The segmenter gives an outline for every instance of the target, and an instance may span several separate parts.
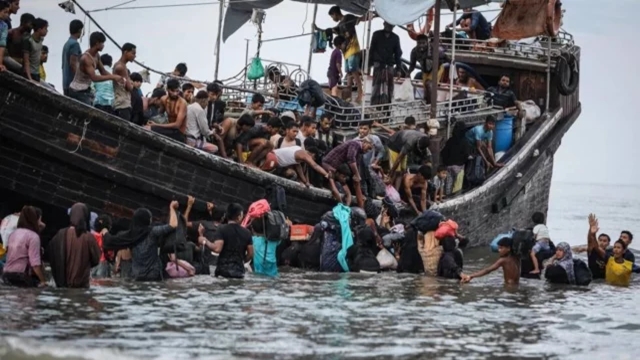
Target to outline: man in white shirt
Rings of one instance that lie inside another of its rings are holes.
[[[205,110],[208,102],[209,96],[205,90],[200,90],[195,97],[195,102],[187,106],[187,116],[186,141],[188,145],[210,153],[214,153],[218,152],[218,146],[207,142],[206,138],[211,136],[215,138],[220,145],[221,140],[215,132],[209,129]]]

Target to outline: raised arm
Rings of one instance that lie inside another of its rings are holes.
[[[590,214],[588,218],[589,226],[589,230],[587,240],[587,247],[588,254],[595,250],[600,258],[605,257],[605,250],[601,248],[598,244],[596,236],[599,229],[599,225],[598,220],[595,214]]]

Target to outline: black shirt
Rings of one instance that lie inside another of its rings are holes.
[[[508,108],[515,106],[515,101],[517,101],[517,98],[514,92],[509,89],[503,90],[498,86],[490,87],[487,91],[493,93],[493,101],[494,105],[503,107]]]
[[[238,136],[235,140],[235,144],[241,144],[246,147],[251,139],[262,138],[269,139],[270,135],[267,129],[263,124],[257,124],[248,131],[244,132]]]
[[[357,16],[351,14],[343,15],[343,19],[339,23],[337,27],[340,35],[346,38],[347,31],[351,37],[357,39],[356,26],[359,20]]]
[[[235,223],[223,225],[219,228],[215,237],[218,240],[223,240],[224,244],[222,250],[219,255],[217,265],[215,272],[215,277],[220,276],[228,278],[244,278],[244,264],[245,256],[248,246],[252,245],[252,236],[250,231],[240,225]]]
[[[383,30],[375,31],[372,36],[370,48],[370,64],[378,63],[382,65],[401,67],[401,59],[402,53],[399,36],[392,32],[387,32]]]
[[[593,279],[604,279],[606,272],[606,264],[609,256],[605,253],[605,258],[600,257],[597,251],[591,251],[588,255],[588,265],[590,270],[592,274]]]
[[[209,102],[207,106],[207,121],[210,128],[214,124],[219,124],[224,120],[224,116],[226,109],[226,102],[221,100],[217,100],[214,102]]]
[[[409,72],[413,71],[416,67],[416,63],[419,63],[420,69],[423,73],[429,73],[432,71],[433,63],[432,59],[431,44],[424,48],[415,47],[411,52],[410,57],[410,65]]]

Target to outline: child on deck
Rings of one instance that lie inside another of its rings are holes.
[[[433,178],[432,182],[435,188],[435,194],[433,200],[436,203],[443,202],[445,195],[445,187],[447,179],[448,173],[447,166],[439,165],[437,169],[437,174]]]
[[[330,62],[327,75],[328,77],[328,81],[332,96],[337,97],[339,94],[339,90],[338,86],[343,76],[342,67],[343,56],[342,51],[344,50],[346,43],[344,36],[336,36],[333,42],[334,48],[330,58]]]
[[[531,260],[534,268],[530,273],[532,274],[536,274],[540,273],[539,265],[536,254],[542,251],[548,251],[550,248],[550,240],[549,231],[545,224],[545,218],[544,214],[540,212],[533,213],[532,220],[535,225],[533,229],[534,239],[536,242],[532,249],[530,253]]]
[[[520,274],[520,258],[513,253],[512,249],[513,239],[505,237],[498,241],[498,250],[500,257],[493,265],[480,271],[467,276],[461,279],[462,282],[468,282],[475,278],[484,276],[496,270],[501,267],[503,270],[504,280],[505,284],[514,285],[519,284]]]

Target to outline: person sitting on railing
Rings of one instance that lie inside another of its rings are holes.
[[[271,117],[267,123],[267,129],[270,135],[269,140],[275,149],[280,138],[282,138],[281,133],[285,127],[285,126],[281,118],[277,117]]]
[[[263,95],[259,94],[254,94],[252,97],[250,106],[245,109],[240,115],[249,115],[256,120],[264,115],[270,117],[274,116],[273,112],[264,109],[264,105],[266,101]]]
[[[297,97],[297,91],[298,87],[295,83],[289,76],[285,76],[281,74],[280,70],[275,66],[270,66],[267,70],[267,77],[274,85],[274,96],[273,96],[276,101],[278,100],[291,101]]]
[[[36,18],[31,14],[25,13],[20,16],[20,26],[12,29],[8,32],[7,45],[7,52],[10,57],[15,63],[19,64],[19,68],[14,69],[12,65],[10,70],[19,73],[24,76],[23,69],[22,69],[24,57],[24,52],[29,50],[25,48],[25,40],[30,37],[33,29],[33,24]]]
[[[341,164],[348,164],[353,174],[352,178],[359,207],[364,208],[364,197],[362,193],[361,182],[361,176],[358,169],[358,158],[372,149],[373,145],[370,138],[364,138],[357,141],[349,141],[342,144],[333,149],[323,157],[322,164],[323,168],[330,173],[334,173]]]
[[[143,103],[144,119],[143,123],[147,123],[149,121],[154,121],[154,123],[165,123],[164,114],[164,108],[161,99],[166,95],[166,91],[162,88],[155,88],[150,97],[143,97]]]
[[[494,105],[503,107],[508,110],[515,108],[520,104],[515,94],[510,88],[510,83],[511,79],[510,76],[505,74],[501,76],[500,80],[497,86],[488,87],[487,91],[493,94],[493,103]]]
[[[402,187],[400,190],[401,198],[408,203],[414,211],[418,215],[429,208],[428,198],[429,182],[428,182],[432,175],[432,170],[430,166],[423,165],[418,168],[418,170],[416,174],[407,173],[402,176]],[[420,206],[418,207],[416,203],[416,199],[419,199]]]
[[[222,142],[221,138],[213,131],[209,128],[206,117],[205,108],[208,101],[208,95],[206,91],[200,90],[195,98],[195,102],[187,106],[187,116],[186,139],[186,143],[191,146],[209,153],[216,153],[219,148],[215,145],[207,142],[207,138],[212,136],[216,139],[218,143]]]
[[[389,174],[392,178],[396,188],[400,188],[401,176],[397,176],[407,171],[409,165],[424,165],[431,163],[432,154],[429,149],[430,141],[428,135],[415,129],[397,131],[389,140],[387,145],[389,152],[389,160],[392,165]],[[409,164],[408,157],[412,157],[412,163]]]
[[[155,132],[166,136],[177,141],[184,143],[185,139],[187,110],[187,102],[179,96],[179,88],[180,84],[177,79],[169,79],[166,86],[167,90],[167,95],[163,96],[161,100],[162,105],[166,112],[168,120],[168,123],[164,124],[158,124],[153,121],[149,121],[145,127],[146,128]]]
[[[222,89],[218,83],[214,82],[207,85],[207,91],[209,96],[209,100],[207,106],[207,118],[210,129],[211,127],[212,129],[214,124],[219,124],[225,119],[224,115],[226,110],[226,102],[221,99]]]
[[[457,76],[456,85],[463,87],[466,87],[472,90],[484,90],[484,87],[473,77],[471,77],[465,69],[461,67],[456,67],[457,72]]]
[[[485,123],[474,127],[467,131],[466,135],[467,139],[471,145],[476,147],[476,151],[483,159],[487,166],[499,168],[503,167],[503,164],[496,162],[493,150],[492,140],[493,138],[493,130],[496,124],[496,119],[491,115],[486,117]]]
[[[258,166],[258,163],[265,158],[268,153],[273,149],[273,145],[269,142],[270,132],[264,124],[256,123],[251,115],[245,114],[238,119],[236,126],[238,135],[234,141],[235,150],[238,162],[252,166]]]
[[[458,29],[466,32],[471,39],[484,40],[488,40],[491,36],[491,25],[483,15],[482,13],[470,7],[463,10],[463,15],[456,21],[456,25],[460,25],[462,26]],[[446,27],[449,28],[453,27],[453,22]]]
[[[303,148],[303,140],[298,137],[299,130],[297,124],[293,121],[288,121],[285,126],[285,135],[280,137],[274,144],[275,149],[279,149],[284,148],[297,146]]]
[[[373,86],[371,98],[371,104],[374,105],[391,103],[393,99],[394,89],[394,76],[395,72],[394,67],[397,69],[402,69],[402,51],[399,36],[393,32],[394,25],[384,22],[384,28],[373,33],[370,45],[370,64],[373,64]]]
[[[307,137],[315,137],[317,130],[317,122],[311,117],[307,116],[303,116],[301,120],[302,125],[296,137],[303,143]]]
[[[156,86],[156,88],[162,88],[166,87],[167,81],[175,77],[179,77],[185,79],[190,79],[186,75],[188,69],[186,63],[178,63],[172,72],[167,73],[161,77],[159,81]],[[181,86],[186,83],[191,83],[195,88],[200,89],[204,87],[204,85],[199,83],[186,81],[187,80],[179,80]]]

